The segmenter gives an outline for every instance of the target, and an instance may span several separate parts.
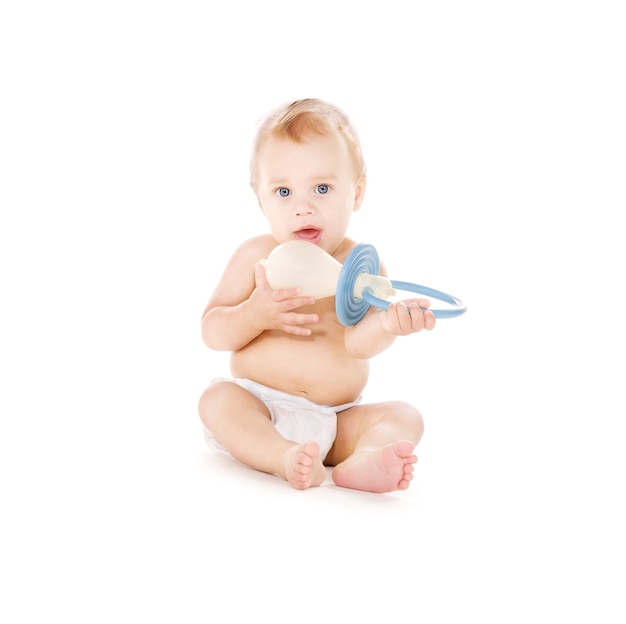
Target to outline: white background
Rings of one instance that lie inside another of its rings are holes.
[[[263,614],[277,622],[374,619],[434,622],[625,622],[624,337],[625,69],[624,21],[615,2],[318,2],[307,5],[271,0],[261,3],[129,2],[6,2],[0,10],[0,181],[1,339],[0,452],[2,621],[131,622],[238,622]],[[257,121],[269,108],[298,97],[323,97],[345,108],[360,132],[369,171],[367,198],[351,227],[353,237],[376,246],[393,279],[417,282],[455,294],[469,305],[464,317],[439,322],[435,332],[406,338],[375,360],[366,400],[405,398],[421,408],[427,424],[413,487],[407,492],[378,496],[325,486],[296,493],[275,477],[254,473],[204,449],[196,411],[197,398],[213,375],[227,373],[227,357],[204,348],[199,335],[200,314],[234,246],[266,228],[248,184],[248,150]]]

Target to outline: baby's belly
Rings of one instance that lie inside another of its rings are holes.
[[[298,396],[303,396],[316,403],[324,405],[339,405],[353,401],[359,397],[367,382],[369,371],[369,361],[352,358],[343,349],[343,345],[334,347],[326,342],[319,342],[314,339],[291,336],[283,333],[266,332],[266,336],[258,338],[245,348],[232,354],[231,359],[231,371],[234,377],[248,378],[267,386]]]

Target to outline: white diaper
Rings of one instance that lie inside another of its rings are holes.
[[[322,459],[324,459],[335,441],[337,430],[337,413],[359,404],[360,398],[353,402],[337,406],[329,406],[319,405],[303,397],[296,396],[267,387],[251,380],[240,378],[215,378],[212,383],[226,381],[234,383],[249,391],[263,402],[267,407],[276,430],[286,439],[299,443],[304,443],[310,441],[317,441],[319,445]],[[205,438],[210,447],[226,452],[209,431],[205,429]]]

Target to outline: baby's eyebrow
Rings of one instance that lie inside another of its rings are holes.
[[[286,185],[289,183],[284,179],[268,179],[268,184],[272,186],[277,185]]]
[[[311,183],[319,183],[323,182],[334,181],[338,179],[338,175],[332,173],[330,174],[322,174],[310,176],[309,181]],[[290,181],[284,178],[270,178],[267,183],[271,186],[277,186],[275,185],[288,186],[294,183],[294,180]]]
[[[317,184],[337,181],[339,179],[337,175],[332,173],[330,174],[322,174],[311,176],[309,180],[310,184]]]

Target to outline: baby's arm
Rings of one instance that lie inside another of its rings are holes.
[[[298,288],[276,290],[272,290],[267,283],[264,269],[257,261],[267,256],[273,245],[268,245],[266,238],[260,237],[246,242],[238,249],[230,260],[203,314],[201,325],[203,341],[213,350],[236,351],[244,347],[265,330],[278,329],[298,335],[309,335],[312,330],[301,326],[318,322],[318,316],[314,314],[300,314],[292,311],[297,308],[314,302],[313,297],[301,296]]]
[[[345,336],[346,349],[352,356],[363,359],[368,359],[387,349],[395,340],[396,336],[412,334],[424,330],[432,330],[435,325],[435,318],[431,310],[427,310],[431,303],[426,299],[411,299],[392,303],[387,311],[371,308],[363,319],[355,325],[347,328]]]

